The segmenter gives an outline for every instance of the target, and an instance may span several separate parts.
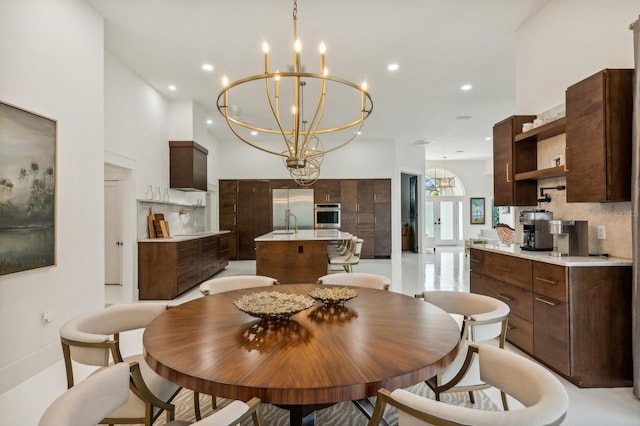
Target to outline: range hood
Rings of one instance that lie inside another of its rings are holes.
[[[207,191],[207,160],[208,150],[200,145],[193,141],[169,141],[170,151],[170,188],[185,191]]]

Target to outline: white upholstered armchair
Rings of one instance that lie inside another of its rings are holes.
[[[440,402],[411,393],[403,389],[398,389],[391,392],[385,389],[379,390],[374,412],[368,426],[378,426],[387,405],[395,406],[399,411],[399,426],[435,425],[526,426],[559,425],[564,419],[568,406],[568,396],[565,388],[554,375],[541,366],[524,357],[490,345],[471,345],[470,352],[479,357],[480,378],[487,383],[505,392],[523,404],[524,408],[501,411],[491,411],[453,405]]]
[[[510,310],[508,305],[501,301],[488,296],[464,292],[448,291],[425,291],[415,296],[421,297],[455,317],[461,318],[461,337],[458,355],[446,369],[425,383],[435,392],[436,401],[440,399],[441,393],[467,391],[473,403],[474,401],[473,391],[485,389],[490,386],[481,379],[477,360],[475,355],[471,354],[469,363],[465,364],[471,343],[486,342],[497,339],[497,343],[500,348],[504,348],[507,329],[508,317]],[[507,403],[506,396],[502,393],[503,408],[507,409]]]

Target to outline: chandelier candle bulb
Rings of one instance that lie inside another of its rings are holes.
[[[325,58],[326,49],[326,45],[322,42],[321,42],[319,47],[320,57],[320,71],[326,75]]]
[[[262,45],[262,47],[264,54],[265,69],[265,73],[268,73],[269,63],[269,46],[267,42],[265,40]]]

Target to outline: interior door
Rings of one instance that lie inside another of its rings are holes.
[[[120,208],[121,192],[120,181],[104,181],[105,213],[105,227],[104,231],[105,235],[105,285],[122,285],[122,228]]]

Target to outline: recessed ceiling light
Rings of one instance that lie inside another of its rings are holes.
[[[169,84],[168,89],[172,91],[176,91],[177,89],[178,88],[174,85],[170,85]]]
[[[361,135],[361,133],[363,132],[359,131],[358,130],[357,135]]]
[[[422,140],[418,140],[413,143],[415,145],[426,145],[431,143],[433,141],[428,141],[424,140],[420,139]]]
[[[214,68],[213,65],[205,63],[205,64],[202,65],[202,68],[203,70],[208,72],[213,71]]]
[[[459,115],[454,117],[454,120],[458,121],[463,120],[468,120],[472,118],[472,116],[466,115]]]
[[[461,90],[466,91],[468,91],[472,89],[472,85],[470,84],[463,84],[465,85],[461,86]]]
[[[390,71],[395,71],[399,69],[399,65],[396,63],[392,63],[388,65],[387,69]]]
[[[485,140],[487,141],[491,141],[492,139],[492,137],[486,137]]]
[[[456,150],[456,153],[462,153],[465,151],[461,150]]]
[[[207,119],[206,122],[206,123],[210,125],[214,123],[213,122],[211,119]]]
[[[257,136],[258,134],[258,132],[256,131],[251,131],[251,135],[253,136]]]

